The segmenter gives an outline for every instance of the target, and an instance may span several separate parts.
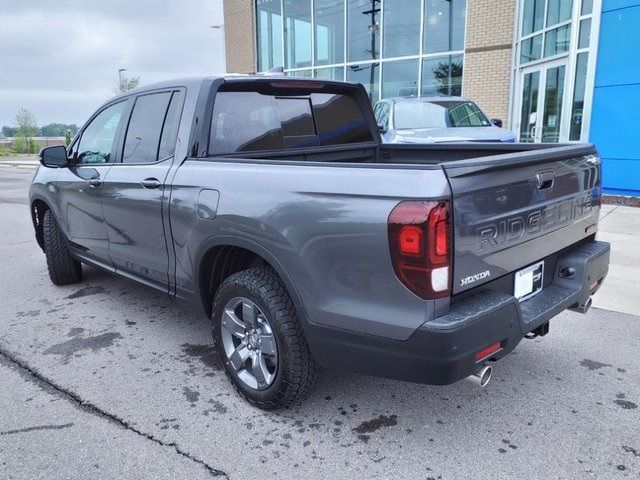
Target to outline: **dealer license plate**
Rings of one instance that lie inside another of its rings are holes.
[[[530,298],[540,292],[543,288],[544,262],[540,262],[525,268],[515,273],[514,286],[514,296],[520,300],[521,302]]]

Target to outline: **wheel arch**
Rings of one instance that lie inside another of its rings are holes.
[[[43,224],[44,216],[46,212],[51,209],[48,203],[44,200],[40,198],[34,198],[31,203],[30,209],[37,242],[41,249],[44,251]]]
[[[197,283],[197,294],[199,298],[202,310],[210,318],[212,301],[220,285],[228,276],[239,271],[256,266],[263,265],[272,268],[283,282],[293,301],[303,326],[307,318],[301,297],[294,283],[279,260],[264,247],[252,241],[230,236],[218,236],[206,240],[201,246],[196,257],[194,273]]]

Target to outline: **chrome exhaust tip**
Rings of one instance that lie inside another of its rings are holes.
[[[574,311],[575,311],[579,313],[586,314],[591,307],[592,303],[592,297],[589,297],[585,303],[583,304],[579,304],[575,307],[568,309]]]
[[[482,387],[484,387],[490,382],[492,375],[492,367],[489,365],[483,365],[473,374],[465,378],[475,385]]]

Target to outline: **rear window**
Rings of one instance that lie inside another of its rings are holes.
[[[335,145],[373,141],[371,130],[357,102],[351,96],[333,93],[314,93],[307,95],[280,95],[249,91],[219,91],[216,95],[211,125],[209,152],[215,155],[242,152]]]

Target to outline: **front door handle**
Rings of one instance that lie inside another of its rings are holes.
[[[102,182],[102,181],[100,178],[96,177],[97,178],[92,178],[87,181],[88,184],[92,187],[97,187],[101,186]]]
[[[143,188],[149,189],[153,189],[158,188],[161,184],[161,183],[158,179],[154,178],[149,178],[142,180],[140,183]]]

